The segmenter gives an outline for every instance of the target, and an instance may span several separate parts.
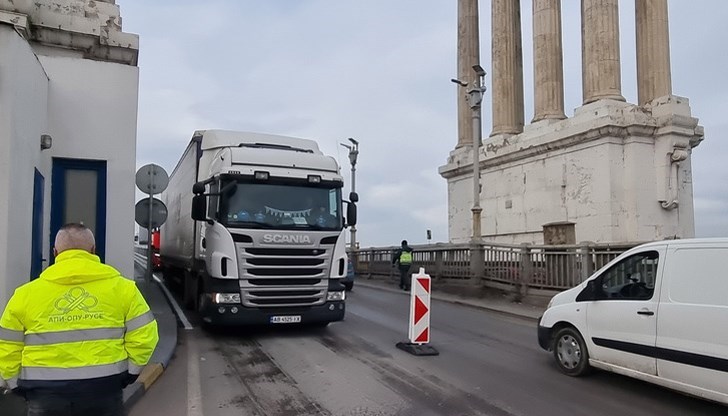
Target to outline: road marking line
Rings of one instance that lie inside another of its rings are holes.
[[[202,394],[201,390],[200,369],[199,363],[200,359],[196,339],[193,335],[187,338],[188,342],[188,380],[187,389],[188,403],[187,401],[188,416],[203,416],[202,400],[201,399]]]
[[[172,295],[166,287],[161,279],[157,274],[153,274],[153,278],[159,285],[165,295],[171,304],[176,314],[179,318],[182,323],[185,330],[190,330],[194,329],[194,328],[184,313],[182,309],[178,304]],[[144,258],[144,261],[136,259],[138,265],[146,270],[146,258]]]
[[[177,315],[180,319],[182,323],[185,330],[190,330],[194,329],[194,328],[186,317],[183,311],[157,274],[153,274],[154,281],[158,281],[159,285],[170,302]]]

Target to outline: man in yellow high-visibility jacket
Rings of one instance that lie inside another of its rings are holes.
[[[56,237],[54,249],[55,263],[44,271],[39,278],[18,288],[9,301],[0,320],[0,383],[27,397],[28,416],[60,415],[123,415],[122,389],[134,381],[149,360],[158,342],[157,323],[148,305],[134,282],[123,277],[112,267],[101,263],[99,257],[94,254],[95,244],[93,233],[82,224],[69,224],[62,227]]]
[[[400,272],[400,288],[406,291],[410,291],[411,281],[408,275],[413,262],[412,248],[408,244],[407,240],[403,240],[401,243],[401,248],[395,251],[393,255],[392,263],[397,264]]]

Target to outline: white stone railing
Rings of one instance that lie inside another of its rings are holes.
[[[466,244],[442,244],[413,246],[413,271],[422,266],[433,279],[446,281],[485,285],[513,291],[518,296],[525,296],[533,291],[543,291],[547,293],[564,290],[577,285],[597,270],[625,251],[640,243],[628,243],[624,244],[588,244],[563,246],[487,244],[483,245],[485,263],[482,276],[473,276],[470,263],[470,252],[473,246]],[[379,278],[398,279],[398,270],[392,265],[392,255],[399,247],[371,247],[354,251],[352,258],[354,262],[357,276],[361,278]]]

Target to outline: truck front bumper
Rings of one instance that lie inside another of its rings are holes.
[[[215,326],[241,326],[274,325],[270,322],[272,317],[291,317],[300,316],[300,320],[297,324],[313,324],[340,321],[344,319],[345,311],[345,302],[339,301],[331,301],[322,305],[304,308],[288,308],[284,309],[278,308],[265,309],[257,308],[246,308],[241,305],[223,304],[208,304],[201,312],[201,318],[207,324]],[[233,313],[234,306],[238,312]]]

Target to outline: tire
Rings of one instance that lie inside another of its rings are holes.
[[[200,290],[197,299],[196,310],[200,319],[199,324],[202,329],[206,331],[214,334],[217,327],[209,323],[204,320],[203,311],[209,301],[206,297],[205,291]]]
[[[345,282],[343,283],[345,287],[345,291],[351,291],[353,289],[354,283],[352,282]]]
[[[571,376],[576,377],[588,374],[591,370],[589,363],[589,356],[587,348],[582,336],[574,327],[564,327],[557,331],[553,339],[552,349],[556,363],[560,370],[565,374]]]
[[[162,272],[164,279],[169,289],[176,293],[182,292],[182,286],[180,276],[181,271],[175,268],[165,266]]]
[[[183,301],[184,307],[188,310],[193,311],[197,311],[198,293],[198,279],[192,272],[185,271],[183,281]]]

